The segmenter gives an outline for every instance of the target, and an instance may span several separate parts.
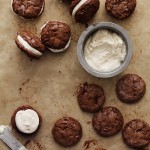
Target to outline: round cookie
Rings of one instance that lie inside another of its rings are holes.
[[[62,146],[67,147],[72,146],[78,143],[82,136],[82,129],[81,125],[78,121],[73,118],[69,117],[65,117],[63,118],[58,120],[55,124],[52,130],[52,133],[55,141]]]
[[[145,147],[146,146],[150,143],[150,129],[149,125],[145,122],[139,119],[134,119],[136,120],[133,120],[127,123],[123,129],[122,133],[122,137],[125,143],[129,146],[136,149],[140,149]]]
[[[121,131],[122,127],[123,127],[124,121],[123,117],[121,113],[117,108],[109,106],[110,107],[105,107],[93,116],[92,124],[96,132],[100,135],[106,137],[114,135]]]
[[[86,83],[81,86],[80,86],[78,91],[77,92],[77,97],[80,108],[84,111],[93,113],[94,112],[98,111],[103,105],[105,101],[105,97],[103,89],[99,86],[95,84],[88,84]]]
[[[73,0],[70,6],[70,14],[74,17],[76,21],[82,23],[86,23],[95,15],[98,10],[100,5],[100,1],[98,0]]]
[[[28,31],[20,31],[17,35],[17,36],[15,41],[18,47],[18,48],[29,56],[33,58],[40,58],[45,50],[45,46],[41,43],[40,39],[30,32]]]
[[[143,79],[137,75],[133,74],[127,74],[123,76],[118,82],[116,88],[117,95],[120,100],[126,103],[134,103],[139,101],[144,95],[146,91],[146,85]]]
[[[127,18],[134,12],[136,5],[136,0],[106,0],[105,4],[105,8],[108,14],[113,17],[119,19],[123,19]]]
[[[51,22],[47,22],[41,29],[42,30],[41,33],[41,40],[44,45],[50,50],[53,52],[62,52],[64,51],[69,47],[71,39],[71,30],[70,28],[66,23],[58,21],[49,21]]]
[[[40,114],[39,114],[37,110],[36,111],[33,107],[26,105],[28,106],[22,106],[16,109],[13,114],[11,118],[11,121],[12,127],[18,131],[23,134],[32,134],[36,132],[37,132],[37,131],[40,127],[42,122],[42,118]]]
[[[41,15],[44,9],[45,4],[45,0],[12,0],[12,8],[14,13],[21,17],[25,19],[31,19],[36,18]]]

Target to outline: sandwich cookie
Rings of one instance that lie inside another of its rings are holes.
[[[44,45],[51,51],[56,53],[65,51],[69,46],[70,45],[71,37],[71,30],[70,28],[66,23],[58,21],[49,21],[51,22],[47,22],[41,29],[41,40]]]
[[[18,131],[24,134],[31,134],[36,132],[39,128],[41,124],[42,120],[41,116],[35,109],[30,106],[22,106],[18,108],[17,108],[11,118],[11,121],[13,128],[17,129]]]
[[[40,58],[44,52],[45,51],[45,47],[41,42],[39,38],[30,32],[26,31],[22,31],[18,33],[16,39],[16,41],[15,41],[18,47],[18,48],[29,56],[33,58]]]
[[[73,0],[70,6],[70,11],[71,15],[75,18],[76,21],[82,23],[86,23],[95,15],[98,10],[100,5],[100,1],[98,0]]]
[[[25,19],[31,19],[36,18],[41,15],[44,10],[45,2],[45,0],[12,0],[12,2],[11,3],[13,12],[19,16]]]
[[[136,2],[137,4],[136,0],[106,0],[105,5],[106,12],[111,16],[117,19],[125,19],[132,15],[132,14],[134,11],[136,7]]]

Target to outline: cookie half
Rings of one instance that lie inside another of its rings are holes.
[[[52,133],[55,141],[62,146],[67,147],[72,146],[78,143],[82,136],[82,129],[81,125],[76,119],[69,117],[65,117],[61,119],[57,120],[52,130]]]
[[[136,0],[106,0],[105,5],[106,12],[111,16],[117,19],[123,19],[127,18],[132,15],[132,14],[134,11],[136,7],[136,2],[137,4]]]
[[[22,31],[18,32],[18,33],[15,41],[18,47],[18,48],[29,56],[33,58],[40,58],[45,51],[45,47],[42,43],[39,38],[32,33],[28,31]]]
[[[94,112],[95,112],[102,108],[103,104],[104,104],[105,100],[104,90],[98,85],[94,84],[90,84],[84,83],[86,84],[81,85],[78,90],[77,93],[77,97],[80,108],[84,111],[93,113]]]
[[[57,52],[56,53],[65,51],[69,46],[70,45],[71,37],[71,30],[70,28],[66,23],[58,21],[50,21],[46,23],[41,29],[41,40],[42,42],[47,48],[53,52]]]
[[[45,4],[45,0],[12,0],[12,2],[11,3],[13,12],[19,16],[25,19],[31,19],[36,18],[41,15],[44,9]]]
[[[86,23],[95,15],[98,10],[100,5],[100,1],[98,0],[73,0],[70,6],[70,11],[71,15],[75,18],[76,21],[82,23]]]
[[[146,91],[146,85],[143,79],[137,75],[135,74],[127,74],[123,76],[118,82],[116,88],[117,95],[120,100],[126,103],[134,103],[139,101],[140,100],[141,100],[144,95]]]
[[[122,133],[122,137],[125,143],[126,144],[131,147],[136,149],[140,149],[146,147],[150,142],[150,128],[148,124],[142,120],[138,119],[134,119],[136,120],[131,120],[131,121],[127,123],[123,129]]]
[[[123,117],[121,113],[117,108],[109,106],[110,107],[105,107],[93,116],[92,124],[96,132],[100,135],[106,137],[114,135],[121,131],[122,127],[123,127],[124,121]]]
[[[15,128],[15,129],[23,134],[32,134],[36,132],[40,127],[42,122],[42,118],[38,111],[33,108],[34,107],[28,106],[22,106],[18,108],[14,111],[14,112],[11,118],[11,123],[13,128]]]

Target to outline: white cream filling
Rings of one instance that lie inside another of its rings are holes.
[[[72,12],[72,16],[74,17],[76,13],[83,4],[87,2],[87,0],[80,0],[80,1],[74,8]]]
[[[42,29],[50,22],[46,22],[40,29],[41,29],[42,32]]]
[[[57,49],[47,48],[51,51],[57,53],[65,51],[69,46],[71,41],[71,36],[68,42],[64,48],[60,49]]]
[[[39,117],[37,113],[33,110],[29,109],[25,110],[21,110],[16,113],[15,119],[16,125],[19,131],[24,132],[22,133],[30,134],[36,131],[39,125]]]
[[[11,132],[12,128],[11,130],[11,127],[3,125],[0,125],[0,134],[4,134],[3,133],[6,128]]]
[[[17,37],[17,39],[21,45],[31,53],[38,56],[42,56],[42,53],[37,50],[29,45],[19,34]]]
[[[45,3],[45,1],[44,1],[42,6],[41,11],[40,11],[38,16],[40,16],[42,13],[44,9]]]
[[[12,4],[13,6],[13,0],[11,0],[11,8],[14,14],[22,18],[23,19],[27,20],[31,20],[32,19],[27,19],[21,16],[20,16],[14,12],[13,8]],[[44,9],[45,3],[45,1],[44,1],[40,12],[39,12],[38,16],[40,16]]]
[[[104,72],[109,72],[114,70],[120,67],[122,62],[123,61],[124,61],[126,54],[126,45],[124,41],[119,35],[114,32],[110,32],[109,30],[104,29],[100,29],[89,38],[86,43],[84,49],[84,56],[86,61],[89,66],[97,71]]]

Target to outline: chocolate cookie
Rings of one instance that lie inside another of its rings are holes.
[[[76,21],[82,23],[86,23],[95,15],[98,10],[100,5],[100,1],[98,0],[73,0],[70,6],[70,11],[71,15],[75,18]]]
[[[73,146],[74,145],[78,143],[82,136],[82,128],[80,123],[76,120],[70,117],[65,117],[63,118],[58,120],[55,124],[52,130],[52,133],[55,141],[59,144],[65,147]]]
[[[105,107],[100,110],[100,112],[96,113],[93,118],[92,123],[95,130],[99,135],[106,137],[111,136],[117,134],[120,130],[121,132],[122,126],[123,128],[124,121],[123,117],[121,113],[117,108],[109,106],[110,107]]]
[[[16,39],[16,41],[15,41],[18,47],[21,50],[29,56],[33,58],[40,58],[45,50],[45,46],[41,43],[40,39],[30,32],[26,31],[22,31],[18,33]]]
[[[105,8],[108,14],[113,17],[119,19],[123,19],[127,18],[134,12],[136,5],[136,0],[106,0],[105,4]]]
[[[18,131],[23,134],[32,134],[36,132],[40,127],[42,122],[42,118],[38,111],[36,110],[32,107],[27,105],[28,106],[22,106],[16,109],[13,114],[11,118],[11,121],[12,127]]]
[[[23,18],[28,19],[32,19],[37,17],[40,16],[44,9],[45,1],[46,0],[12,0],[12,6],[13,12]]]
[[[47,22],[42,28],[41,35],[41,40],[44,45],[50,50],[53,52],[62,52],[64,51],[69,47],[71,38],[71,30],[70,28],[66,23],[57,21],[49,21],[51,22]]]
[[[140,100],[144,95],[146,90],[146,86],[144,80],[140,77],[138,75],[132,74],[127,74],[123,76],[118,82],[116,88],[117,95],[120,100],[126,103],[134,103]]]
[[[136,120],[133,120],[127,123],[123,129],[122,133],[122,137],[125,143],[129,146],[136,149],[140,149],[145,147],[146,146],[150,143],[150,129],[149,125],[145,122],[139,119],[134,119]]]
[[[105,101],[105,98],[103,89],[99,86],[95,84],[88,84],[86,83],[81,86],[80,87],[77,93],[77,97],[80,108],[84,111],[93,113],[94,112],[98,111],[103,105]]]

